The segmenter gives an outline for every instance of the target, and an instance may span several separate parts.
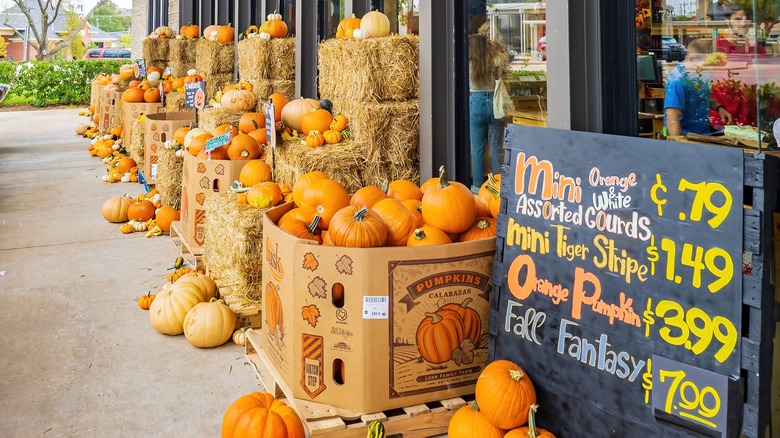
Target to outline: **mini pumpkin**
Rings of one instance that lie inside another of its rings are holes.
[[[152,294],[150,290],[146,295],[142,295],[137,298],[136,300],[140,308],[144,310],[149,310],[151,304],[155,298],[157,294]]]
[[[243,327],[234,331],[232,337],[232,341],[237,345],[241,346],[245,346],[246,344],[246,332],[248,329],[248,327]]]
[[[351,17],[347,17],[341,20],[337,27],[336,38],[351,38],[354,30],[360,28],[361,19],[356,17],[353,13]]]
[[[322,134],[326,144],[334,144],[339,143],[342,139],[341,133],[337,130],[331,128],[326,131]]]

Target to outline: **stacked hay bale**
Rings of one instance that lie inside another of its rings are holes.
[[[237,127],[241,117],[246,111],[229,110],[218,108],[206,107],[200,113],[200,118],[198,126],[206,131],[211,132],[217,127],[224,124],[232,125]]]
[[[166,38],[155,38],[147,37],[143,40],[142,47],[142,56],[145,62],[147,68],[151,66],[159,67],[164,70],[169,65],[169,45],[171,40]]]
[[[128,139],[122,141],[127,141],[127,146],[126,148],[130,155],[135,161],[139,169],[143,169],[144,164],[145,140],[144,136],[145,126],[144,120],[140,118],[134,118],[126,122],[130,124],[130,134]]]
[[[186,75],[187,71],[196,67],[197,49],[201,39],[177,39],[170,40],[169,47],[169,65],[171,68],[171,74],[175,77],[181,77]]]
[[[188,110],[185,106],[185,92],[180,92],[173,91],[165,94],[164,112],[180,112]]]
[[[264,39],[258,37],[242,39],[238,44],[238,59],[239,79],[251,83],[255,94],[260,98],[265,98],[273,93],[281,93],[291,100],[295,97],[295,37]]]
[[[335,112],[341,112],[348,118],[353,142],[358,150],[365,151],[362,179],[364,184],[380,186],[384,182],[396,179],[406,179],[419,183],[419,38],[415,35],[401,36],[400,35],[363,39],[342,38],[326,40],[319,45],[318,52],[320,97],[332,101]]]
[[[158,163],[155,187],[160,195],[162,205],[173,205],[181,200],[182,186],[182,177],[184,161],[183,157],[178,157],[173,149],[163,148],[158,149]]]
[[[303,173],[310,171],[321,171],[325,173],[332,179],[339,182],[347,189],[349,193],[353,193],[363,186],[362,175],[362,168],[364,164],[363,153],[357,149],[355,143],[348,140],[313,148],[308,146],[302,141],[298,139],[288,139],[278,144],[276,149],[270,154],[274,170],[274,179],[278,184],[292,186]]]
[[[222,44],[218,42],[205,39],[201,39],[197,46],[197,53],[195,63],[195,68],[203,77],[206,84],[206,94],[207,98],[211,98],[215,96],[218,91],[228,84],[233,82],[235,44],[231,43],[227,44]]]

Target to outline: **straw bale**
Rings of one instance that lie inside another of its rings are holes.
[[[414,100],[399,102],[392,101],[368,103],[347,103],[339,101],[333,101],[334,111],[343,113],[348,119],[351,136],[356,142],[366,144],[367,158],[371,158],[374,154],[381,153],[383,158],[392,159],[419,153],[419,100]]]
[[[295,88],[296,84],[294,80],[257,79],[248,81],[252,84],[254,94],[260,99],[264,99],[274,93],[281,93],[289,100],[293,100],[295,95]]]
[[[207,99],[215,96],[218,91],[222,89],[225,85],[233,83],[233,73],[218,73],[216,74],[204,74],[202,75],[206,84],[206,93]]]
[[[270,41],[266,41],[260,38],[246,38],[238,42],[238,62],[239,76],[240,80],[253,81],[260,79],[266,79],[270,77],[270,64],[268,60],[271,46]]]
[[[137,117],[127,122],[130,123],[130,139],[123,139],[123,143],[126,142],[126,149],[137,164],[138,168],[143,168],[144,162],[145,140],[144,141],[145,123],[141,121]]]
[[[391,35],[385,37],[362,39],[343,38],[326,40],[318,46],[318,58],[320,96],[335,101],[369,102],[390,100],[401,101],[419,98],[419,38],[415,35]]]
[[[205,77],[205,75],[228,74],[232,76],[234,69],[234,61],[235,43],[223,44],[213,41],[203,39],[197,46],[195,65],[196,70]]]
[[[270,66],[270,72],[269,79],[278,80],[286,80],[295,81],[296,53],[295,37],[287,37],[289,38],[273,39],[269,42],[271,43],[270,57],[267,61]]]
[[[164,64],[161,68],[167,66],[169,58],[169,45],[170,39],[148,38],[144,38],[142,45],[142,54],[147,66],[160,66]]]
[[[206,233],[203,259],[211,277],[220,284],[220,290],[230,289],[230,295],[241,300],[257,304],[261,301],[262,267],[262,236],[263,214],[266,209],[258,209],[245,204],[237,204],[236,199],[237,195],[231,192],[212,192],[207,195],[205,203],[205,223]]]
[[[209,132],[213,131],[217,127],[224,124],[228,124],[237,126],[241,117],[246,111],[229,110],[218,108],[205,108],[200,112],[198,128],[199,127]]]
[[[160,194],[162,204],[167,205],[174,205],[175,201],[181,201],[182,181],[183,167],[184,161],[182,157],[177,157],[173,149],[159,148],[158,151],[157,175],[156,173],[155,187]]]
[[[364,165],[364,154],[359,145],[347,140],[334,144],[313,148],[307,146],[297,139],[290,139],[279,143],[273,154],[274,179],[279,184],[285,184],[291,187],[300,176],[307,171],[319,170],[325,173],[332,179],[341,183],[349,192],[353,192],[363,186],[361,170]]]
[[[197,49],[200,39],[174,39],[170,41],[169,58],[173,76],[178,77],[185,76],[187,71],[190,69],[195,68],[196,64]]]
[[[164,112],[181,112],[187,110],[185,107],[185,93],[172,91],[165,94],[165,99]]]

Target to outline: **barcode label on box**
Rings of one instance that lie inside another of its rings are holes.
[[[388,311],[389,297],[385,296],[363,296],[363,319],[388,319]]]

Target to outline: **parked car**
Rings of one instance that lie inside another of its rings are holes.
[[[118,59],[129,58],[131,57],[131,53],[130,49],[120,48],[95,48],[91,49],[88,49],[84,56],[84,59],[92,60],[103,59]]]
[[[660,59],[668,61],[681,61],[687,56],[687,51],[684,45],[679,43],[674,37],[663,36],[661,43],[662,43]]]

